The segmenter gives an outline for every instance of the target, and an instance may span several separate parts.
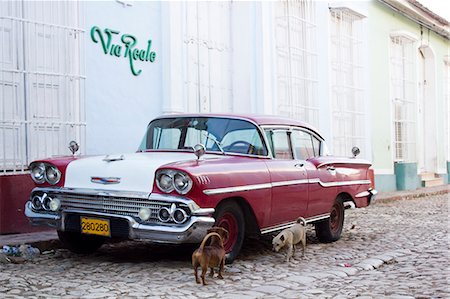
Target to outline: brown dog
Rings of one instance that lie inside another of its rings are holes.
[[[224,268],[225,260],[225,255],[226,253],[223,244],[223,239],[226,239],[228,236],[228,232],[224,229],[220,227],[214,227],[209,229],[207,234],[204,238],[200,246],[192,255],[192,266],[193,264],[195,278],[197,283],[200,283],[197,272],[199,265],[202,269],[202,273],[201,276],[203,285],[207,285],[205,277],[208,267],[210,268],[210,276],[212,277],[214,274],[214,267],[219,267],[219,271],[218,278],[223,279],[222,273]],[[209,245],[206,244],[208,240],[211,240]]]

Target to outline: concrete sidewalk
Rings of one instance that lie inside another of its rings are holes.
[[[0,235],[0,248],[4,245],[14,245],[29,244],[41,249],[41,251],[50,249],[53,247],[61,246],[58,240],[56,231],[44,231],[46,232],[41,232],[18,234]],[[380,192],[377,196],[376,200],[374,204],[399,200],[404,200],[423,197],[440,194],[446,194],[450,193],[450,185],[448,185],[416,189],[418,190],[407,191],[385,192]]]

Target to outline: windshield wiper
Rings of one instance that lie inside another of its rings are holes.
[[[208,139],[213,141],[217,146],[223,155],[225,155],[225,153],[220,142],[213,136],[210,136],[210,134],[203,131],[202,130],[202,134]]]

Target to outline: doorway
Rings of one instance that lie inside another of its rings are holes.
[[[436,81],[435,56],[431,48],[427,45],[423,45],[418,48],[419,62],[419,87],[418,110],[418,131],[419,151],[418,168],[421,173],[427,172],[436,173],[437,169],[437,143],[436,110]]]

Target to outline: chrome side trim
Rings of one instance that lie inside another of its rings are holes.
[[[370,180],[362,180],[352,181],[334,182],[323,182],[319,180],[318,183],[323,187],[330,187],[339,186],[356,185],[369,184],[371,183]]]
[[[350,160],[353,158],[346,158],[344,159],[349,159],[341,162],[340,161],[326,162],[325,162],[318,165],[317,168],[320,168],[326,165],[333,164],[333,165],[340,164],[345,164],[362,165],[372,165],[372,163],[368,161],[360,159],[358,160],[360,161],[354,161]]]
[[[290,222],[274,226],[266,228],[261,230],[261,234],[267,234],[276,231],[278,231],[291,227],[297,223],[297,221],[294,221]],[[314,223],[314,222],[326,219],[330,217],[330,215],[328,212],[327,214],[323,214],[321,215],[315,216],[305,219],[306,223],[307,224]]]
[[[264,183],[266,184],[244,185],[246,186],[229,187],[213,189],[207,189],[203,191],[204,194],[209,195],[221,194],[226,193],[230,193],[237,192],[254,190],[271,188],[273,184],[269,183]]]
[[[207,189],[202,192],[206,195],[212,195],[228,193],[247,191],[254,190],[271,188],[276,187],[293,185],[302,184],[306,184],[319,183],[323,187],[345,186],[349,185],[353,185],[370,184],[370,180],[345,181],[343,182],[323,182],[319,179],[305,179],[303,180],[281,181],[279,182],[249,185],[230,187],[211,189]]]
[[[309,182],[308,178],[303,180],[299,180],[287,181],[283,181],[271,183],[272,188],[273,187],[286,186],[291,185],[304,184],[308,184]]]

